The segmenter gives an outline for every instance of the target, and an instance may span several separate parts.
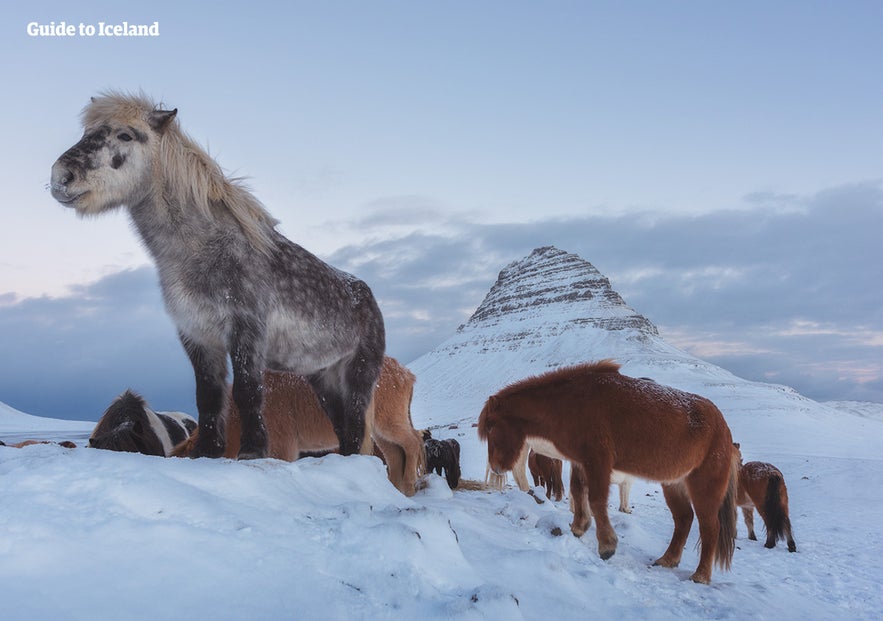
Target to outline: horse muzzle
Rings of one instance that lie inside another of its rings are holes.
[[[52,166],[50,183],[49,188],[54,199],[66,206],[73,207],[75,203],[85,192],[78,192],[71,189],[69,184],[73,181],[75,176],[72,170],[59,160]]]

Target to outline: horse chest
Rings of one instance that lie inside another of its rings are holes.
[[[163,281],[162,286],[166,309],[180,332],[201,342],[220,344],[226,342],[227,327],[229,323],[229,317],[223,306],[216,301],[206,297],[194,295],[191,289],[179,280]]]
[[[535,452],[546,456],[564,461],[569,461],[570,458],[566,457],[557,447],[553,442],[545,438],[537,437],[528,437],[525,441],[529,448],[533,449]]]

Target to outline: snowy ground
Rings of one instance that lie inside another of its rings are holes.
[[[695,525],[680,568],[670,571],[649,565],[667,546],[672,524],[658,485],[638,481],[631,491],[632,515],[610,511],[620,542],[616,555],[606,563],[597,556],[593,528],[581,541],[569,534],[567,502],[537,504],[531,496],[510,488],[507,492],[449,491],[441,477],[429,476],[427,488],[408,500],[388,483],[381,463],[374,458],[333,456],[296,462],[169,459],[45,445],[16,449],[0,447],[0,613],[4,620],[111,619],[579,619],[879,619],[883,613],[880,525],[883,521],[883,461],[874,455],[823,457],[794,429],[779,451],[759,455],[745,449],[745,458],[774,462],[786,475],[798,552],[790,555],[781,544],[773,551],[746,539],[742,518],[732,572],[715,571],[711,587],[688,581],[697,561]],[[462,445],[464,476],[476,480],[484,475],[485,452],[470,425],[435,430],[436,437],[457,437]],[[55,422],[17,417],[1,410],[0,437],[71,437],[78,427],[55,431]],[[861,431],[883,441],[882,425],[873,420]],[[93,423],[79,423],[80,432],[87,432]],[[742,435],[743,448],[755,439]]]

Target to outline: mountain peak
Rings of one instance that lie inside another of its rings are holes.
[[[608,279],[591,264],[577,255],[568,253],[553,246],[545,246],[533,250],[528,256],[510,263],[500,272],[496,282],[468,321],[458,328],[459,333],[485,329],[504,321],[508,323],[530,321],[546,318],[558,324],[586,325],[607,330],[636,329],[640,334],[658,336],[658,331],[652,323],[629,307],[617,292],[613,290]]]

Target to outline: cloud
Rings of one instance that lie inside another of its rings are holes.
[[[113,274],[89,285],[74,286],[70,295],[58,298],[31,298],[0,308],[0,342],[4,343],[0,357],[0,400],[28,413],[59,418],[97,419],[114,397],[129,387],[143,394],[154,409],[195,411],[192,370],[177,340],[175,329],[164,311],[154,269],[148,267]]]
[[[386,319],[388,353],[408,363],[449,337],[477,307],[503,267],[539,246],[552,244],[591,261],[634,308],[656,324],[666,340],[748,379],[788,384],[812,398],[883,401],[883,289],[883,251],[877,241],[883,208],[883,183],[871,182],[830,189],[812,196],[749,197],[738,209],[701,215],[625,214],[502,224],[480,222],[474,214],[445,212],[445,207],[420,196],[376,201],[361,220],[351,224],[361,240],[322,258],[370,283]],[[0,400],[26,412],[56,417],[97,418],[115,396],[129,386],[141,392],[156,409],[179,409],[195,413],[193,373],[163,307],[154,267],[115,273],[93,283],[74,287],[66,297],[21,299],[5,293],[0,301]]]
[[[813,196],[751,194],[739,208],[700,215],[630,214],[562,219],[545,219],[519,224],[481,224],[462,214],[439,217],[418,233],[384,238],[382,228],[372,229],[370,216],[359,223],[368,241],[341,249],[329,259],[366,279],[388,306],[403,310],[388,327],[391,343],[407,334],[410,341],[401,347],[412,354],[432,347],[464,321],[479,303],[501,268],[539,246],[552,244],[586,258],[607,276],[632,307],[650,318],[671,342],[753,380],[789,382],[806,395],[819,399],[854,398],[882,401],[880,350],[883,327],[883,251],[878,242],[879,223],[883,220],[883,184],[876,181],[828,189]]]

